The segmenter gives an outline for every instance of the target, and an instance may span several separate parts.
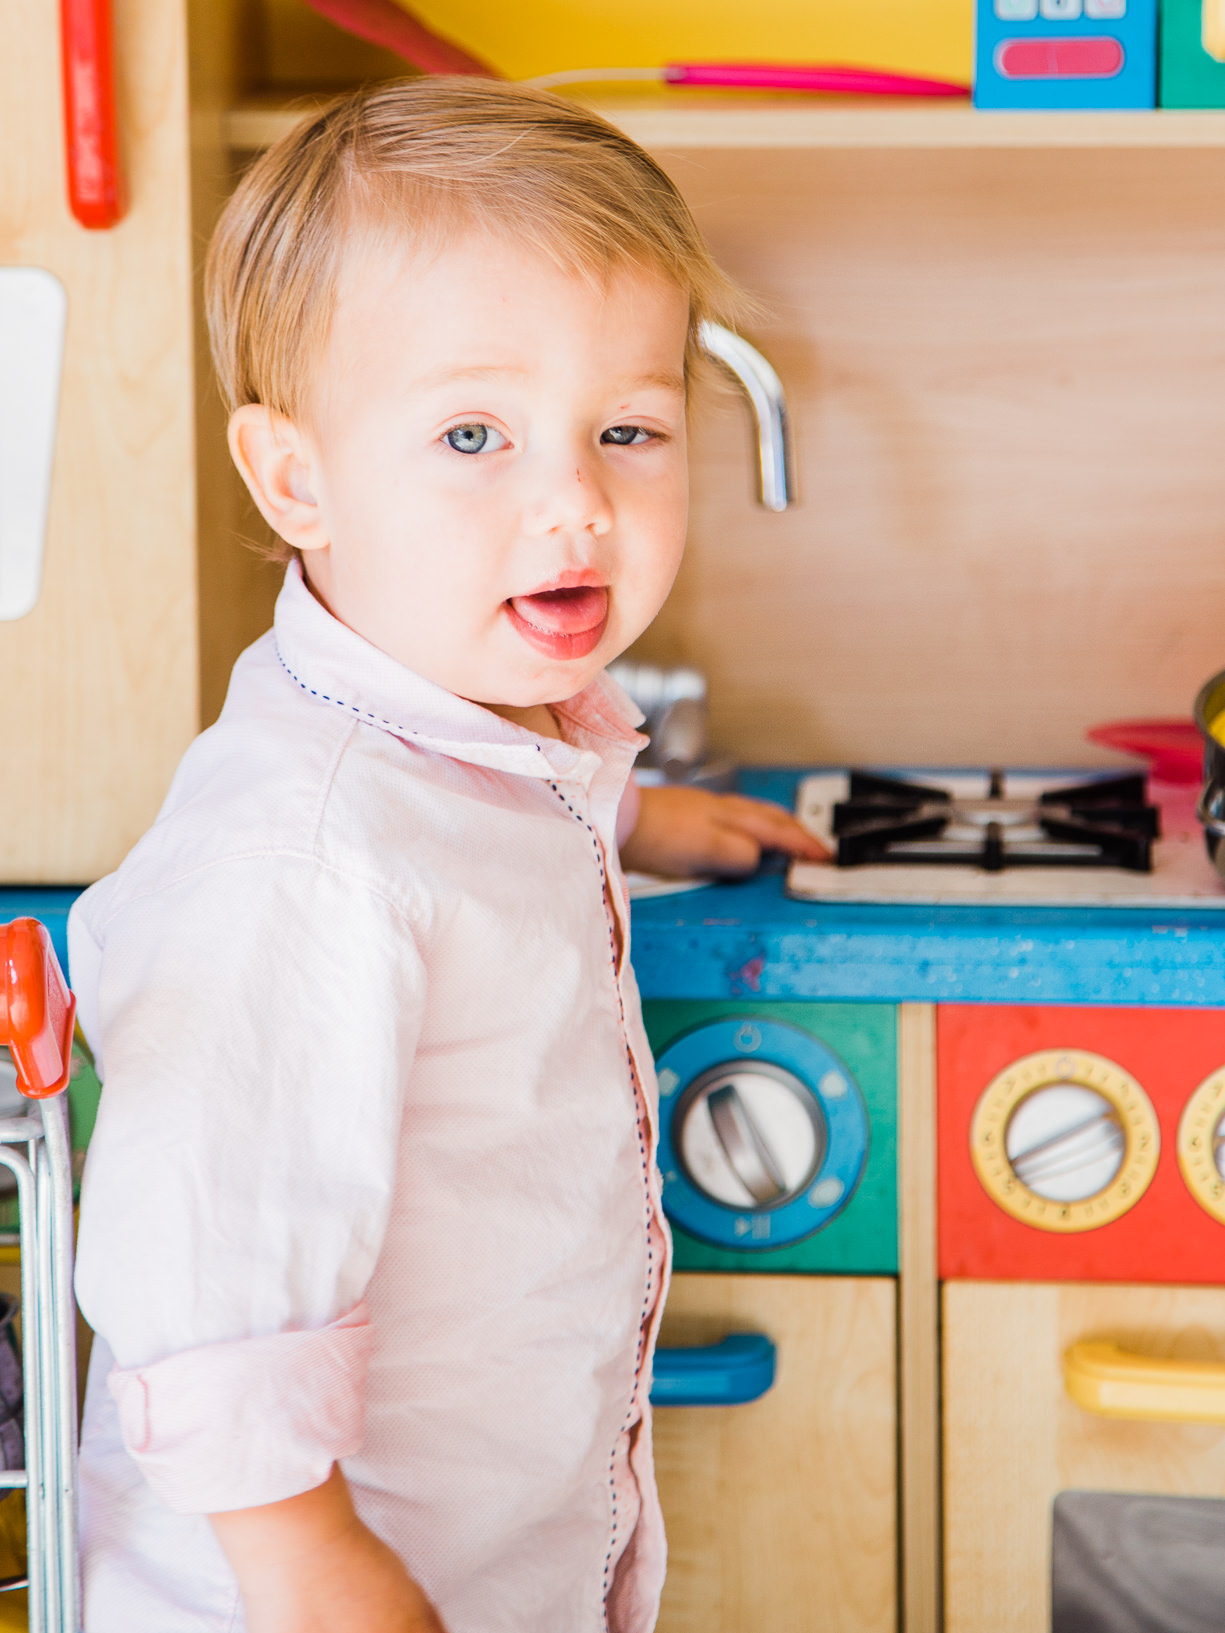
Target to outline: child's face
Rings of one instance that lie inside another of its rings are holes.
[[[278,447],[285,504],[270,520],[303,554],[311,585],[337,617],[405,665],[460,696],[485,704],[527,708],[571,697],[640,634],[662,606],[681,560],[687,505],[684,358],[689,308],[684,293],[651,271],[621,269],[603,282],[568,274],[491,236],[472,233],[427,258],[371,250],[345,273],[307,431],[268,417],[264,441]],[[258,410],[239,410],[233,441],[247,467],[257,464],[237,422]]]

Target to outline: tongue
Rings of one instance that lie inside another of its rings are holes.
[[[512,598],[511,604],[520,617],[538,629],[555,634],[573,635],[592,629],[606,617],[608,604],[607,588],[584,587],[546,592]]]

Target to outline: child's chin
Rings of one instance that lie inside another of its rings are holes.
[[[603,671],[606,661],[601,658],[589,658],[581,662],[569,662],[550,665],[550,673],[533,678],[532,683],[505,687],[505,700],[498,706],[520,708],[530,708],[564,703],[581,691]]]

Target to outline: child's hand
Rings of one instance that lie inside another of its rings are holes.
[[[619,851],[624,868],[678,878],[703,874],[744,875],[756,868],[763,849],[778,849],[795,858],[813,861],[829,860],[829,851],[783,808],[763,801],[680,786],[642,788],[639,818],[632,834]]]
[[[343,1474],[336,1467],[323,1486],[284,1501],[242,1511],[211,1515],[214,1529],[240,1584],[249,1633],[424,1633],[446,1633],[443,1625],[424,1595],[410,1577],[399,1557],[357,1519]]]

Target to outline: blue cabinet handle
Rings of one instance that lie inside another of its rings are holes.
[[[776,1351],[773,1342],[763,1334],[739,1334],[726,1337],[720,1343],[704,1347],[659,1349],[655,1352],[651,1404],[655,1407],[704,1406],[732,1406],[757,1400],[774,1385],[776,1369]]]

